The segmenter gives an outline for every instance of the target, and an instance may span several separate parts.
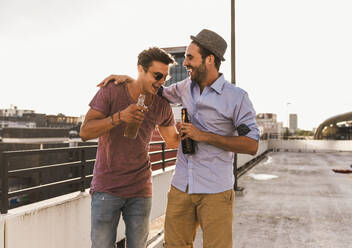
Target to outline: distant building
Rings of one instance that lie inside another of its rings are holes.
[[[293,133],[297,131],[298,127],[298,121],[297,114],[289,114],[289,129],[291,133]]]
[[[74,127],[78,125],[80,120],[82,120],[78,117],[66,116],[62,114],[57,114],[59,115],[47,115],[46,118],[46,127],[61,128],[70,128]]]
[[[81,123],[81,118],[78,117],[66,116],[62,114],[54,115],[48,115],[44,114],[36,113],[32,110],[19,110],[16,106],[12,106],[8,109],[0,109],[0,128],[61,128],[73,128]]]
[[[16,107],[18,106],[11,105],[9,109],[0,109],[0,116],[3,117],[21,117],[24,115],[22,114],[27,114],[34,113],[34,111],[32,110],[21,110]]]
[[[172,47],[164,48],[162,49],[174,56],[175,61],[178,64],[170,68],[170,73],[171,79],[165,82],[165,86],[168,86],[174,83],[184,80],[188,76],[188,72],[187,71],[183,65],[184,59],[184,55],[186,50],[186,46],[182,46],[178,47]]]
[[[49,115],[37,113],[32,110],[19,110],[16,106],[12,106],[8,109],[0,109],[0,141],[5,142],[38,142],[38,139],[48,138],[50,139],[57,138],[61,139],[70,136],[78,136],[78,132],[81,124],[79,117],[66,116],[62,114],[54,115]]]
[[[36,118],[32,118],[36,115],[33,110],[21,110],[17,108],[17,106],[10,105],[12,106],[8,109],[0,109],[0,128],[33,128],[37,127]],[[41,116],[44,117],[45,115]]]
[[[260,134],[262,139],[271,138],[279,138],[283,132],[283,123],[281,122],[277,122],[277,115],[273,113],[258,113],[256,119],[257,123],[259,127],[261,133]]]

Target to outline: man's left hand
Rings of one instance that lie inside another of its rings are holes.
[[[187,138],[191,138],[192,140],[199,141],[203,141],[204,137],[205,137],[205,133],[201,131],[197,128],[191,123],[181,123],[181,130],[180,128],[181,135],[181,139],[183,140]]]
[[[109,84],[109,83],[113,81],[114,84],[116,85],[120,84],[124,82],[130,83],[131,82],[135,80],[131,77],[127,75],[110,75],[110,76],[106,78],[96,86],[99,87],[104,87]]]

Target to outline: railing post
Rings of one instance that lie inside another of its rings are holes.
[[[8,211],[8,206],[9,208],[8,201],[8,188],[9,190],[8,183],[8,162],[7,164],[6,156],[1,151],[0,156],[0,162],[1,180],[1,208],[0,210],[1,214],[6,214]]]
[[[243,188],[242,187],[238,187],[238,175],[237,160],[237,153],[234,153],[233,169],[234,179],[235,183],[234,181],[234,191],[241,191],[239,192],[243,191]]]
[[[234,181],[234,190],[238,189],[237,188],[237,153],[234,153],[233,169]]]
[[[85,149],[82,149],[81,152],[81,190],[79,191],[84,192],[85,190],[85,176],[86,178],[85,171],[86,158],[85,155]]]
[[[165,143],[163,143],[161,144],[162,148],[162,168],[164,172],[165,170]]]

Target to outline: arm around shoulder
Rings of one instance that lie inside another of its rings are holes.
[[[183,96],[187,89],[187,87],[190,87],[190,83],[189,83],[186,78],[185,80],[178,82],[166,87],[163,87],[162,94],[162,96],[168,100],[170,102],[176,104],[182,104],[182,94]]]

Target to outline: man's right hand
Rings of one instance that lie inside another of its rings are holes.
[[[126,123],[142,123],[144,119],[144,112],[147,112],[148,110],[146,107],[138,106],[135,104],[131,104],[125,109],[121,111],[120,112],[120,120]]]
[[[115,85],[125,82],[129,83],[135,80],[131,77],[127,75],[110,75],[110,76],[106,78],[96,86],[99,87],[103,87],[110,83],[110,82],[114,82]]]

